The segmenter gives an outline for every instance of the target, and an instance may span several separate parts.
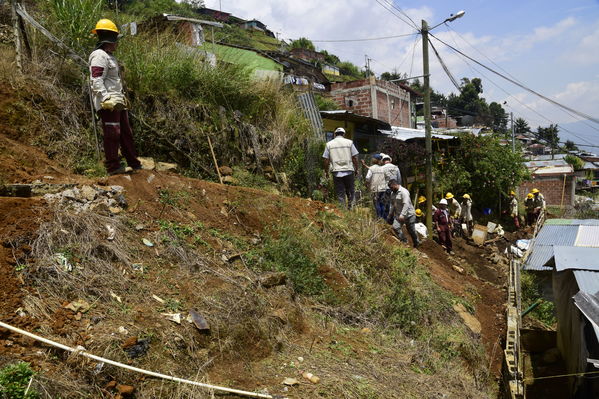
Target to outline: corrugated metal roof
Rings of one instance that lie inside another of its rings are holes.
[[[572,166],[568,165],[566,166],[560,166],[544,167],[536,169],[534,169],[532,173],[535,175],[556,174],[570,174],[574,173],[574,170]]]
[[[582,169],[588,169],[592,170],[599,169],[599,162],[594,162],[596,163],[590,162],[585,162],[585,163]]]
[[[579,289],[582,291],[593,295],[599,292],[599,272],[584,270],[573,270],[573,273],[577,282]]]
[[[425,129],[415,129],[392,126],[392,131],[384,130],[378,130],[382,133],[388,135],[397,140],[404,141],[417,138],[421,139],[425,138]],[[458,138],[450,135],[431,134],[431,137],[435,139],[439,139],[450,140]]]
[[[566,246],[553,246],[553,253],[555,261],[555,266],[557,271],[561,271],[570,269],[599,271],[599,248]]]
[[[544,224],[544,228],[548,225],[573,225],[594,226],[599,226],[599,219],[547,219]]]
[[[534,246],[539,245],[550,245],[569,246],[573,246],[576,240],[579,225],[549,225],[545,224],[541,229],[534,241]]]
[[[595,332],[596,336],[599,337],[599,296],[590,294],[585,292],[578,292],[573,298],[575,304],[578,308],[583,314],[591,323]]]
[[[553,246],[535,246],[523,267],[523,270],[534,271],[552,271],[554,267],[550,266],[544,266],[550,261],[553,256]]]
[[[561,159],[556,159],[554,160],[536,160],[525,162],[525,166],[528,168],[541,168],[548,167],[567,166],[569,165],[565,160]]]
[[[577,237],[574,245],[577,247],[590,247],[599,248],[599,226],[593,226],[581,225],[579,227]]]

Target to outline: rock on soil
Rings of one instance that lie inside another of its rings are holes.
[[[453,305],[453,308],[472,332],[477,335],[480,335],[482,331],[481,323],[471,314],[467,311],[463,304],[459,303]]]

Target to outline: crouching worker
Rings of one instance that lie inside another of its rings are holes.
[[[119,147],[129,166],[134,170],[141,169],[141,164],[137,157],[134,145],[133,137],[128,117],[128,103],[125,96],[118,63],[113,54],[117,47],[118,29],[114,23],[107,19],[100,19],[91,33],[97,34],[98,42],[96,47],[89,57],[89,63],[91,78],[91,88],[93,96],[93,104],[102,122],[103,132],[103,142],[105,157],[105,164],[108,174],[112,175],[125,173],[125,168],[120,164]]]
[[[390,180],[388,185],[391,191],[390,209],[387,221],[392,225],[395,232],[402,242],[407,243],[407,239],[403,232],[403,226],[405,225],[412,239],[413,247],[419,247],[420,243],[415,227],[416,221],[416,214],[410,198],[410,194],[408,190],[400,185],[398,181],[394,179]]]

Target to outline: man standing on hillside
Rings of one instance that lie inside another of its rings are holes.
[[[108,174],[112,175],[125,173],[125,168],[120,164],[119,153],[119,147],[129,166],[134,170],[141,169],[141,164],[137,157],[127,111],[128,102],[125,96],[118,63],[113,54],[117,47],[118,33],[118,28],[113,22],[107,19],[100,19],[91,33],[97,34],[98,42],[96,47],[89,57],[89,65],[91,77],[91,87],[95,109],[101,118],[104,136],[103,141],[105,156],[105,164]]]
[[[532,226],[536,223],[534,208],[535,210],[534,196],[532,193],[528,193],[525,201],[525,205],[527,213],[527,222],[528,226]]]
[[[393,179],[389,182],[389,187],[391,190],[391,196],[390,209],[387,221],[393,225],[393,229],[402,242],[408,243],[403,231],[403,226],[405,225],[412,239],[413,245],[415,248],[419,246],[420,242],[415,227],[416,221],[416,214],[411,200],[409,191],[405,188],[401,186],[397,180]]]
[[[347,207],[349,210],[353,206],[355,191],[354,185],[355,181],[355,175],[358,170],[358,152],[352,141],[343,137],[345,133],[345,128],[339,127],[334,132],[335,138],[327,143],[323,155],[325,176],[328,177],[330,171],[332,171],[336,195],[341,206],[346,206],[346,196],[347,198]]]
[[[369,187],[372,194],[376,215],[380,218],[386,219],[387,215],[385,199],[385,195],[387,188],[385,184],[385,178],[384,173],[380,164],[381,160],[381,154],[373,154],[373,164],[369,167],[364,164],[368,169],[368,171],[365,179]]]

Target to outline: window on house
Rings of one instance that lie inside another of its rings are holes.
[[[348,105],[349,107],[353,107],[354,105],[354,101],[350,99],[349,101],[348,99]]]
[[[391,109],[395,109],[396,104],[395,99],[392,99],[391,102]]]

